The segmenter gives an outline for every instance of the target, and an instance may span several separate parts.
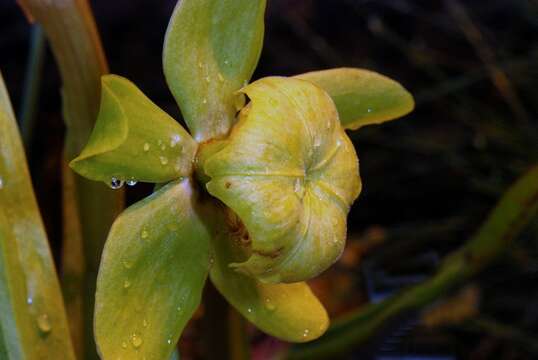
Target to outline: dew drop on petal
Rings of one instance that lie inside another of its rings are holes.
[[[128,348],[127,347],[127,343],[124,341],[123,343],[122,341],[121,347],[124,349]]]
[[[123,286],[126,290],[128,288],[131,286],[131,282],[129,280],[125,280]]]
[[[149,151],[150,147],[150,144],[146,142],[145,144],[144,142],[143,149],[145,152]]]
[[[42,314],[37,317],[37,324],[40,331],[46,334],[50,332],[52,330],[52,326],[51,325],[50,320],[47,314]]]
[[[168,160],[167,157],[163,156],[160,156],[159,159],[160,159],[160,163],[163,165],[164,165],[168,164]]]
[[[303,337],[307,337],[309,334],[310,330],[309,329],[305,329],[303,333]]]
[[[247,311],[248,313],[252,313],[253,309],[252,311],[252,308],[248,308]]]
[[[116,178],[117,177],[112,177],[110,183],[109,182],[109,187],[113,189],[118,189],[122,187],[124,183],[124,181]]]
[[[207,99],[204,98],[202,101],[203,104],[207,104]]]
[[[122,262],[124,267],[128,269],[132,268],[133,264],[131,261],[127,260],[123,260],[123,262]]]
[[[209,76],[206,76],[205,79],[206,82],[209,83],[210,83],[211,80]]]
[[[143,326],[144,328],[148,326],[148,323],[146,319],[144,319],[143,322]]]
[[[265,306],[267,309],[267,310],[271,311],[275,310],[275,304],[273,304],[269,298],[266,298],[265,301]]]
[[[171,138],[170,143],[170,147],[174,147],[179,143],[181,139],[179,135],[178,134],[174,134]]]
[[[4,185],[3,179],[4,178],[0,177],[0,189],[2,189]]]
[[[229,65],[229,60],[225,59],[227,60],[224,60],[224,64],[226,65]]]
[[[27,304],[29,305],[33,304],[33,299],[30,295],[27,299]]]
[[[168,344],[172,344],[172,340],[169,338],[167,341]]]
[[[181,312],[182,309],[181,306],[177,306],[176,310],[179,312]]]
[[[136,185],[138,181],[133,178],[131,178],[127,180],[126,181],[125,183],[129,186],[134,186]]]
[[[138,348],[142,345],[143,341],[142,337],[139,335],[135,333],[131,336],[131,342],[134,348]]]
[[[148,238],[149,234],[147,230],[145,229],[144,228],[141,232],[141,238],[144,239]]]
[[[370,109],[369,107],[367,110],[368,113],[371,113],[372,111],[371,107]]]

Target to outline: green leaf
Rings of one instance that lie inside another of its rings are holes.
[[[256,81],[243,90],[252,101],[241,112],[238,123],[227,140],[207,145],[221,148],[205,160],[204,171],[211,179],[206,185],[209,192],[230,207],[241,219],[247,228],[251,242],[251,255],[246,262],[234,264],[237,269],[266,282],[296,282],[312,278],[335,262],[343,250],[346,236],[346,218],[351,204],[358,196],[361,185],[358,170],[358,160],[352,144],[338,122],[337,112],[331,99],[323,90],[309,82],[293,78],[269,77]]]
[[[190,179],[186,178],[168,184],[150,196],[129,208],[119,216],[113,225],[104,249],[97,285],[95,315],[95,335],[102,359],[169,359],[180,334],[200,302],[202,290],[206,279],[209,266],[209,233],[194,205],[197,199]]]
[[[62,298],[55,268],[31,183],[23,148],[11,105],[0,73],[0,315],[0,358],[5,359],[74,359],[74,352],[72,346]]]
[[[241,231],[238,231],[239,220],[228,210],[226,221],[220,210],[211,217],[218,220],[216,224],[217,235],[212,238],[212,243],[214,258],[210,272],[210,277],[215,286],[228,301],[232,305],[245,317],[263,331],[282,340],[293,342],[303,342],[312,340],[322,335],[325,331],[329,323],[328,316],[323,306],[311,291],[307,284],[303,282],[291,284],[265,284],[253,278],[238,272],[229,266],[232,263],[246,260],[244,249],[240,245],[243,240]]]
[[[297,78],[307,80],[319,86],[329,93],[337,107],[341,123],[344,128],[354,130],[366,125],[378,124],[401,117],[413,110],[414,102],[412,95],[396,81],[375,72],[353,68],[338,68],[311,72],[295,76]]]
[[[70,166],[81,175],[90,179],[110,183],[112,177],[122,181],[132,180],[150,182],[164,182],[190,175],[197,144],[179,124],[150,100],[129,80],[115,75],[102,76],[102,93],[101,106],[96,125],[86,146],[80,155],[71,162]]]
[[[263,44],[265,0],[183,0],[178,1],[167,30],[163,54],[164,72],[169,86],[195,139],[200,142],[212,138],[223,137],[229,130],[235,118],[237,97],[234,93],[248,82],[257,64]]]

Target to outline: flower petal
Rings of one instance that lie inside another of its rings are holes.
[[[332,98],[338,110],[342,126],[347,129],[355,130],[365,125],[378,124],[401,117],[412,111],[414,107],[414,101],[412,95],[397,82],[387,77],[368,70],[352,68],[338,68],[311,72],[295,76],[297,78],[310,81],[324,89]]]
[[[97,121],[87,145],[78,157],[71,161],[70,166],[78,173],[87,178],[108,183],[112,177],[121,180],[132,180],[148,182],[164,182],[190,175],[192,171],[192,162],[198,145],[179,124],[150,100],[129,80],[115,75],[102,76],[102,91],[101,106]]]
[[[252,241],[250,258],[246,262],[235,264],[237,269],[266,282],[296,282],[314,277],[334,263],[341,253],[345,242],[346,228],[346,217],[350,206],[360,192],[360,179],[358,173],[358,161],[353,147],[339,123],[337,112],[331,99],[323,90],[309,82],[291,78],[272,77],[259,80],[242,90],[250,97],[251,103],[241,111],[240,120],[219,150],[205,161],[204,170],[211,179],[206,185],[208,191],[229,206],[244,222]]]

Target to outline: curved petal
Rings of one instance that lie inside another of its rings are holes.
[[[102,89],[101,106],[96,124],[88,143],[79,156],[70,162],[70,166],[79,174],[90,179],[109,183],[111,178],[149,182],[164,182],[190,175],[192,171],[192,161],[198,145],[185,130],[173,119],[152,102],[129,80],[115,75],[102,76]]]
[[[251,256],[246,262],[235,264],[236,268],[266,282],[296,282],[311,278],[327,268],[339,257],[345,243],[347,211],[360,192],[360,180],[358,174],[358,162],[353,146],[340,126],[336,110],[330,97],[321,89],[306,81],[289,78],[272,77],[259,80],[243,89],[252,101],[241,112],[239,121],[228,139],[219,144],[219,150],[205,160],[204,170],[211,180],[206,184],[207,190],[236,212],[247,228],[251,239]]]
[[[214,217],[220,220],[215,227],[219,230],[216,236],[212,238],[212,244],[214,259],[210,272],[210,278],[221,294],[246,318],[263,331],[282,340],[293,342],[304,342],[314,340],[323,334],[329,325],[329,318],[323,306],[312,292],[307,284],[303,282],[291,284],[265,284],[253,278],[237,272],[230,268],[230,263],[243,261],[246,257],[243,249],[240,245],[242,234],[234,224],[238,224],[238,221],[234,220],[234,215],[230,211],[227,222],[223,220],[216,213]],[[235,231],[230,232],[230,227]]]
[[[227,134],[234,120],[236,112],[235,106],[237,99],[234,93],[248,81],[254,71],[260,55],[263,41],[264,25],[265,0],[184,0],[178,1],[167,30],[163,53],[163,63],[165,76],[170,89],[180,107],[186,123],[197,141],[203,141]]]
[[[296,78],[307,80],[323,88],[332,98],[338,110],[342,126],[347,129],[355,130],[365,125],[378,124],[404,116],[414,109],[414,101],[412,95],[396,81],[375,72],[362,69],[350,68],[336,68],[297,75]]]
[[[103,254],[97,284],[95,314],[95,337],[101,356],[105,359],[165,359],[169,358],[184,327],[199,304],[209,265],[209,233],[195,204],[197,200],[190,180],[186,178],[166,185],[152,195],[127,209],[113,224]]]

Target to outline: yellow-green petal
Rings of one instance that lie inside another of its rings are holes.
[[[365,125],[378,124],[401,117],[412,111],[414,107],[414,101],[411,94],[397,82],[387,77],[372,71],[353,68],[338,68],[326,70],[315,71],[295,76],[298,78],[310,81],[324,89],[332,98],[338,110],[342,126],[347,129],[355,130]]]
[[[167,30],[163,53],[163,66],[167,82],[170,89],[180,107],[186,123],[197,141],[202,141],[217,137],[226,135],[234,121],[236,110],[235,105],[237,100],[235,92],[249,80],[257,64],[262,48],[264,29],[265,0],[180,0],[177,4]]]
[[[346,218],[351,204],[359,194],[361,185],[358,170],[358,160],[352,144],[341,127],[335,107],[330,97],[320,88],[307,81],[291,78],[271,77],[259,80],[243,89],[251,101],[241,112],[238,123],[233,129],[230,137],[219,144],[221,148],[204,161],[204,171],[211,180],[206,185],[208,191],[227,205],[241,218],[251,236],[250,256],[246,262],[234,264],[237,270],[247,273],[265,282],[298,282],[314,277],[335,262],[343,250],[346,234]]]
[[[123,181],[164,182],[190,175],[192,171],[192,161],[198,145],[179,123],[172,118],[150,100],[129,80],[116,75],[107,75],[102,77],[102,86],[101,105],[97,121],[88,143],[79,156],[69,164],[77,173],[89,179],[109,183],[112,178]]]
[[[210,234],[196,205],[198,199],[190,179],[186,178],[166,185],[150,196],[127,209],[114,223],[106,243],[98,276],[95,306],[95,336],[99,351],[103,359],[169,359],[181,332],[199,304],[209,265],[209,240]]]
[[[229,265],[234,262],[244,261],[246,258],[244,249],[240,245],[243,236],[236,226],[238,222],[233,220],[234,215],[230,214],[227,222],[222,220],[218,212],[212,217],[221,221],[216,224],[217,235],[212,238],[212,244],[214,259],[210,272],[210,277],[215,286],[228,301],[232,305],[246,318],[261,330],[273,336],[289,342],[304,342],[314,340],[323,334],[329,325],[329,318],[323,306],[312,292],[307,284],[303,282],[288,284],[265,284],[253,278],[233,270]]]

